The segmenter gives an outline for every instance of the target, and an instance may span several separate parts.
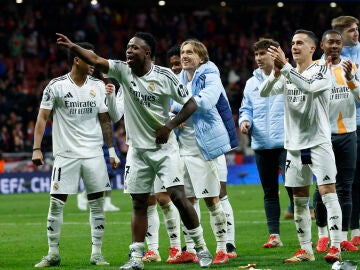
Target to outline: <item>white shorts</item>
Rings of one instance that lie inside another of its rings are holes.
[[[313,174],[315,175],[318,186],[335,183],[337,170],[336,169],[335,159],[331,144],[325,144],[318,145],[309,149],[308,153],[302,154],[300,150],[292,151],[294,150],[287,150],[287,158],[285,168],[285,186],[292,187],[299,187],[308,186],[312,185],[313,181]],[[305,163],[311,163],[312,164],[302,164]]]
[[[161,192],[167,192],[167,191],[163,183],[159,178],[159,177],[156,176],[155,179],[154,184],[154,188],[153,193],[155,194]]]
[[[209,161],[205,160],[201,154],[193,156],[182,156],[185,166],[184,171],[185,171],[184,175],[185,193],[187,197],[194,197],[199,198],[210,197],[214,197],[219,196],[220,190],[220,181],[218,171],[217,164],[215,160],[211,160]]]
[[[217,168],[218,168],[218,173],[220,181],[221,182],[225,182],[226,184],[227,180],[228,171],[227,169],[226,158],[224,154],[215,159]]]
[[[178,143],[176,141],[161,145],[155,149],[140,149],[129,146],[124,175],[124,192],[132,194],[147,193],[152,193],[154,189],[153,188],[155,176],[159,177],[159,181],[167,188],[173,186],[184,185],[183,176],[183,164],[180,158]]]
[[[51,180],[51,187],[50,194],[74,194],[78,193],[79,182],[82,177],[87,194],[90,194],[104,191],[111,190],[111,186],[109,180],[106,163],[103,155],[101,156],[90,158],[83,158],[79,159],[56,156],[54,162]]]

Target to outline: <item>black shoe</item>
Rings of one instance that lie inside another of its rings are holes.
[[[236,249],[234,245],[230,243],[227,243],[226,246],[227,254],[229,258],[237,258],[237,256]]]

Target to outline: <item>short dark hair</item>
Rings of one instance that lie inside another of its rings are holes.
[[[313,42],[316,47],[318,43],[318,38],[316,36],[314,32],[307,30],[301,29],[297,29],[299,30],[296,30],[293,36],[297,34],[306,34]]]
[[[180,47],[179,45],[175,45],[171,47],[167,52],[167,59],[168,59],[173,56],[179,56],[180,58]]]
[[[155,54],[156,48],[156,42],[154,37],[151,33],[145,32],[139,32],[135,33],[134,37],[140,38],[140,39],[144,40],[146,44],[150,47],[150,57],[153,58]]]
[[[266,50],[271,46],[279,47],[281,45],[278,42],[273,40],[274,39],[263,38],[253,44],[253,49],[254,51],[261,50]]]
[[[95,51],[95,48],[93,44],[86,42],[77,42],[79,43],[74,43],[77,45],[85,49]],[[73,62],[74,59],[77,55],[73,52],[70,50],[68,50],[68,62],[70,66],[74,63]]]
[[[334,29],[331,29],[327,30],[323,33],[322,38],[322,40],[324,40],[326,36],[326,35],[331,34],[335,34],[340,36],[342,40],[342,38],[341,33],[338,31]]]

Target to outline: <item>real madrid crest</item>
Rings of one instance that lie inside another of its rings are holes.
[[[58,190],[59,186],[58,182],[54,182],[53,185],[54,190]]]
[[[155,89],[155,83],[154,82],[150,82],[147,88],[148,91],[154,91]]]
[[[89,93],[91,97],[95,97],[96,95],[96,93],[94,89],[91,89],[89,92]]]

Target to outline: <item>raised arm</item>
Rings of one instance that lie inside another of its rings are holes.
[[[57,37],[57,44],[58,46],[66,48],[70,50],[80,57],[83,60],[89,64],[94,65],[96,69],[103,73],[108,73],[109,68],[109,64],[107,60],[107,59],[101,57],[94,53],[93,51],[85,49],[72,42],[68,37],[60,33],[56,33]]]

